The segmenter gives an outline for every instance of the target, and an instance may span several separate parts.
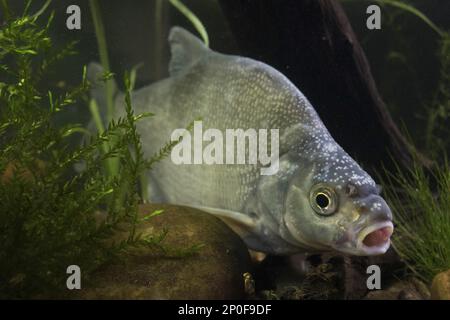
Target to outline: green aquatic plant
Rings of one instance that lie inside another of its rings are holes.
[[[448,125],[450,118],[450,32],[444,32],[440,42],[440,48],[438,56],[440,61],[441,68],[440,73],[440,78],[437,89],[434,95],[433,101],[429,104],[429,112],[427,117],[426,134],[426,149],[431,156],[436,159],[444,152],[448,152],[450,149],[450,129]]]
[[[424,14],[419,10],[407,2],[406,1],[392,0],[376,0],[376,2],[382,5],[386,5],[394,7],[409,13],[415,16],[421,20],[433,30],[440,36],[442,37],[444,35],[444,31],[442,30],[437,26]]]
[[[429,283],[437,273],[450,269],[450,166],[446,160],[442,166],[435,168],[431,172],[416,162],[412,168],[405,172],[399,169],[395,172],[386,172],[387,177],[383,184],[386,197],[394,213],[394,218],[396,225],[396,231],[394,232],[393,245],[395,249],[406,263],[409,269],[415,276]]]
[[[1,1],[6,20],[0,30],[0,298],[17,298],[44,297],[60,292],[66,292],[67,266],[75,264],[81,268],[84,281],[88,281],[92,273],[100,266],[132,246],[159,246],[164,236],[143,237],[135,232],[138,223],[137,208],[140,201],[137,182],[143,171],[148,169],[160,158],[144,159],[140,139],[136,129],[136,122],[151,114],[134,115],[130,97],[132,81],[129,76],[125,76],[125,116],[109,121],[103,131],[93,136],[83,145],[74,147],[67,141],[70,136],[87,133],[83,126],[75,124],[56,125],[56,119],[58,115],[75,106],[76,101],[86,100],[90,84],[86,77],[86,66],[79,85],[58,95],[43,80],[48,73],[71,54],[75,54],[73,42],[63,48],[54,48],[49,32],[53,17],[53,13],[43,22],[43,14],[50,0],[35,15],[28,12],[31,2],[27,2],[24,13],[16,18],[10,11],[6,1]],[[118,174],[112,177],[105,172],[104,162],[112,158],[119,160]],[[110,238],[119,229],[128,233],[126,240],[111,244]],[[85,169],[78,173],[73,168],[81,162]],[[158,155],[165,155],[163,150]]]
[[[95,30],[100,61],[101,64],[106,73],[111,73],[106,37],[99,4],[97,0],[89,0],[90,9]],[[105,79],[105,87],[106,113],[106,120],[109,121],[114,117],[114,93],[116,89],[113,80],[109,78]],[[96,100],[91,98],[89,102],[89,108],[98,132],[101,133],[104,131],[103,121],[99,111],[99,107]],[[118,174],[118,159],[112,158],[104,162],[107,170],[108,175],[113,176]],[[109,143],[114,144],[114,139]]]
[[[89,0],[90,9],[96,36],[100,61],[106,75],[105,82],[105,93],[107,110],[106,111],[106,118],[108,122],[113,118],[115,113],[113,97],[117,89],[113,80],[111,80],[112,75],[111,70],[108,53],[108,49],[101,11],[98,0]],[[207,47],[209,44],[209,40],[207,32],[203,24],[193,12],[179,0],[170,0],[170,3],[186,17],[193,25],[202,37]],[[103,119],[96,100],[91,98],[89,102],[89,109],[98,133],[104,132]],[[110,177],[118,175],[119,166],[118,159],[111,157],[105,161],[106,172]],[[140,191],[143,201],[149,201],[149,195],[147,190],[148,180],[146,173],[140,176]],[[176,143],[169,142],[163,148],[164,152],[156,154],[151,162],[153,163],[160,160],[169,154],[171,149]],[[136,73],[139,66],[137,66],[131,70],[130,77],[130,83],[131,91],[134,87],[134,83],[136,78]],[[163,2],[158,0],[156,6],[155,18],[157,23],[162,10]],[[113,137],[102,149],[112,148],[115,142]],[[188,127],[192,127],[191,123]],[[155,48],[156,52],[159,49]]]
[[[440,78],[435,90],[431,94],[431,98],[429,102],[421,102],[427,109],[419,116],[425,120],[424,130],[424,146],[421,151],[430,158],[436,160],[445,152],[450,152],[450,130],[447,125],[450,118],[450,32],[437,26],[434,22],[412,4],[412,1],[402,0],[376,0],[375,2],[382,6],[387,7],[396,8],[394,12],[405,13],[419,19],[424,25],[428,27],[437,35],[438,47],[437,57],[440,65]],[[396,60],[409,70],[409,74],[413,74],[416,67],[411,65],[410,56],[408,60],[406,52],[390,51],[387,58],[392,61]],[[343,2],[357,2],[353,0],[340,0]],[[367,4],[374,1],[366,0]],[[392,20],[389,24],[395,24]]]
[[[151,40],[153,54],[152,69],[156,78],[159,79],[163,77],[164,72],[163,55],[164,35],[164,31],[166,27],[167,20],[166,13],[167,11],[166,0],[155,0],[153,10],[153,32]]]
[[[376,1],[368,0],[364,0],[369,3],[375,2],[380,5],[384,5],[389,6],[396,8],[413,15],[421,20],[433,30],[440,36],[443,36],[444,32],[437,26],[424,14],[419,10],[412,5],[408,1],[394,0],[374,0]],[[341,0],[341,2],[357,2],[354,0]]]
[[[426,116],[427,121],[426,125],[425,140],[426,146],[425,150],[432,158],[437,159],[442,153],[449,149],[450,143],[448,137],[450,134],[447,124],[450,118],[450,32],[444,30],[431,21],[425,14],[406,1],[392,0],[377,0],[378,3],[394,7],[413,15],[421,20],[439,36],[439,47],[438,58],[440,62],[440,79],[432,101],[427,108],[428,112]]]
[[[190,21],[202,38],[204,42],[207,47],[209,46],[209,39],[208,34],[204,26],[198,17],[186,6],[179,0],[169,0],[172,5],[178,10]]]

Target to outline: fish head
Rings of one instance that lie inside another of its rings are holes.
[[[392,213],[386,202],[380,195],[380,190],[370,176],[363,170],[347,154],[341,153],[337,161],[313,163],[308,170],[299,170],[290,182],[285,199],[284,226],[287,230],[292,240],[297,242],[299,246],[308,247],[313,251],[337,251],[349,254],[363,256],[384,254],[390,246],[390,238],[393,232]]]

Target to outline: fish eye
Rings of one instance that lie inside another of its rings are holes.
[[[311,189],[310,196],[310,204],[313,210],[318,214],[327,216],[335,213],[338,207],[338,201],[336,193],[333,189],[320,184],[315,186]]]
[[[324,209],[329,206],[330,200],[330,199],[328,195],[324,193],[318,193],[315,200],[317,205],[321,208]]]

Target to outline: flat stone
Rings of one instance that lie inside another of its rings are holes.
[[[84,288],[75,293],[77,299],[240,299],[245,297],[244,273],[251,272],[251,260],[246,246],[239,236],[232,231],[228,226],[219,219],[205,212],[187,207],[153,204],[140,206],[140,216],[144,216],[156,210],[165,210],[162,214],[151,218],[143,223],[138,229],[138,233],[157,235],[167,227],[168,233],[161,244],[170,249],[166,252],[153,248],[139,248],[124,255],[122,261],[109,264],[97,272],[93,277],[93,281]],[[196,253],[182,257],[176,255],[177,250],[199,244],[203,245]]]

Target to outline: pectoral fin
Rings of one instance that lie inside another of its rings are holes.
[[[190,206],[192,207],[209,213],[219,218],[223,221],[234,231],[243,238],[247,238],[249,236],[253,234],[257,234],[258,226],[258,222],[257,220],[242,213],[221,209],[208,207],[198,206]]]

